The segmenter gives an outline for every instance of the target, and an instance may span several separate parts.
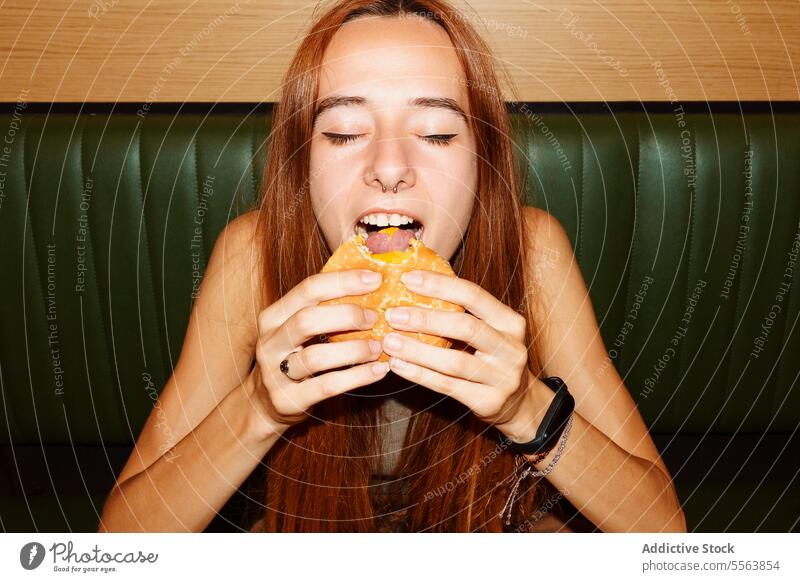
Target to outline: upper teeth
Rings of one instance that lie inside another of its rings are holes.
[[[394,213],[393,214],[377,213],[364,215],[360,220],[361,223],[379,226],[383,227],[388,226],[398,226],[408,224],[414,222],[414,219],[408,216]]]

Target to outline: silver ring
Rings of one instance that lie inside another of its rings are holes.
[[[393,193],[397,194],[397,189],[399,182],[393,188]],[[386,193],[386,189],[385,185],[382,184],[382,192]]]
[[[286,356],[280,363],[279,367],[280,371],[284,373],[290,380],[295,381],[289,374],[289,370],[288,359],[291,355],[299,351],[301,351],[298,349],[286,355]]]
[[[280,364],[280,369],[285,375],[291,379],[289,375],[288,362],[288,356],[282,360]]]

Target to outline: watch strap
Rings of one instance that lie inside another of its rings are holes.
[[[537,455],[540,459],[545,457],[555,446],[574,410],[574,398],[569,392],[565,382],[557,376],[550,376],[540,380],[554,391],[555,395],[540,425],[537,430],[536,437],[527,443],[516,443],[498,431],[499,439],[502,445],[510,446],[518,452],[527,455]]]

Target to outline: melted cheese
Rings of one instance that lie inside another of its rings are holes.
[[[374,259],[389,263],[398,263],[402,262],[409,257],[410,253],[408,251],[404,252],[398,251],[388,251],[390,252],[374,254],[371,255]]]

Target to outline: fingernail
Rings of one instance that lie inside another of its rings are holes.
[[[364,284],[373,285],[381,280],[381,274],[373,271],[366,271],[361,273],[361,279]]]
[[[371,309],[365,308],[364,311],[364,317],[368,324],[373,325],[377,320],[378,316],[377,312]]]
[[[409,314],[407,309],[399,308],[391,308],[386,311],[386,316],[387,320],[393,323],[406,323],[409,319]]]
[[[385,336],[385,343],[388,348],[393,349],[399,349],[402,347],[402,343],[399,337],[395,334],[389,334]]]
[[[381,351],[382,347],[380,343],[380,342],[373,340],[369,340],[368,342],[370,351],[374,354],[378,353]]]
[[[390,362],[393,367],[400,369],[404,367],[405,365],[405,361],[401,359],[395,357],[391,357],[393,358],[390,358]]]
[[[372,364],[371,369],[375,375],[380,375],[388,371],[389,367],[386,362],[377,362]]]
[[[415,271],[410,271],[412,272],[407,272],[402,275],[401,279],[405,284],[413,286],[416,285],[420,285],[422,282],[422,275]]]

